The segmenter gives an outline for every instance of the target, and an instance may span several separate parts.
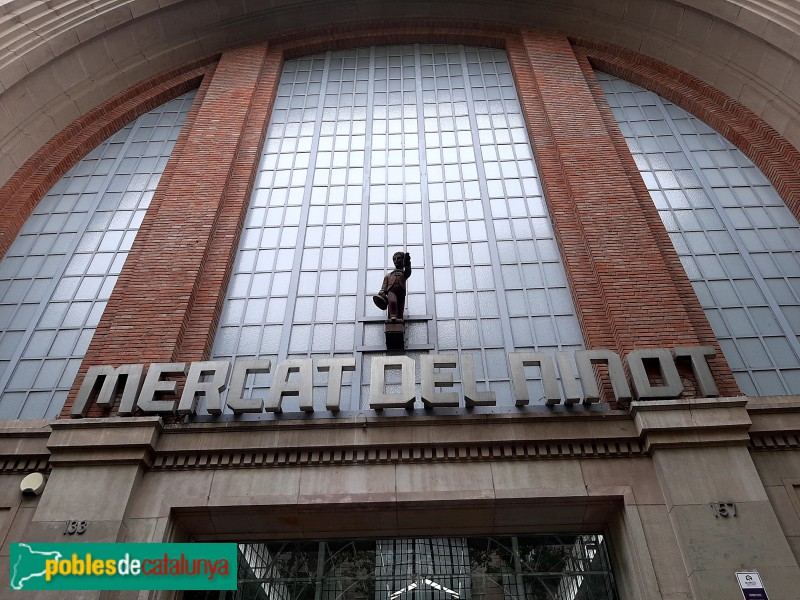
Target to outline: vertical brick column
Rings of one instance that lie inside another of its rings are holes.
[[[594,71],[586,57],[578,54],[578,59],[585,77],[610,136],[616,148],[620,162],[628,174],[628,178],[639,202],[639,207],[661,252],[662,263],[671,276],[673,284],[676,288],[691,322],[694,331],[702,345],[708,345],[715,348],[717,355],[710,361],[720,393],[724,396],[737,396],[740,392],[722,352],[721,348],[678,256],[641,176],[628,146],[595,76]]]
[[[99,364],[169,362],[179,359],[188,324],[200,320],[209,324],[215,310],[192,310],[199,297],[204,307],[218,296],[230,258],[239,233],[232,231],[225,210],[233,206],[240,214],[248,199],[249,181],[256,163],[267,115],[263,105],[253,110],[254,99],[267,59],[267,45],[261,44],[227,51],[221,58],[211,80],[198,98],[199,105],[187,124],[171,157],[168,170],[141,227],[128,259],[96,332],[62,414],[67,415],[88,366]],[[217,289],[202,289],[210,273]],[[212,245],[222,237],[228,242],[219,248]],[[199,354],[191,353],[191,358],[199,358]],[[198,346],[193,333],[192,344]]]
[[[269,118],[271,114],[283,64],[283,51],[271,49],[266,56],[257,85],[254,90],[250,108],[235,157],[231,166],[230,178],[215,219],[213,235],[201,265],[196,294],[191,305],[182,343],[178,353],[178,361],[193,361],[206,359],[210,355],[230,276],[254,183]]]
[[[697,331],[687,307],[696,308],[696,297],[686,295],[686,286],[679,288],[664,258],[664,252],[675,252],[663,246],[664,238],[655,236],[642,205],[643,188],[634,186],[575,55],[566,36],[524,30],[518,39],[510,40],[507,49],[519,90],[523,108],[586,342],[589,348],[610,348],[624,355],[633,348],[667,346],[701,345],[711,340]],[[720,354],[714,365],[716,379],[725,381],[727,390],[736,391],[729,368]]]

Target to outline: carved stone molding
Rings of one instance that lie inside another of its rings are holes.
[[[504,460],[548,459],[571,458],[598,458],[643,456],[644,452],[638,440],[599,441],[472,445],[462,445],[404,448],[333,448],[314,450],[290,450],[282,449],[252,452],[243,451],[207,453],[156,454],[151,469],[162,470],[270,467],[296,466],[314,466],[356,464],[416,463],[435,462],[464,462]]]
[[[49,472],[51,469],[48,456],[16,456],[14,457],[0,457],[0,474],[27,473],[36,471],[43,472]]]
[[[750,451],[759,451],[788,450],[800,448],[800,433],[759,433],[757,434],[751,434],[751,439],[749,445]]]

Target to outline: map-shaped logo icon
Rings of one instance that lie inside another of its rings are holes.
[[[24,590],[26,583],[33,579],[41,578],[45,577],[47,560],[61,560],[62,554],[56,551],[41,551],[35,550],[28,544],[20,543],[12,545],[11,549],[10,572],[10,586],[12,590]]]

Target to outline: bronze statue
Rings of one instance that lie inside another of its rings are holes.
[[[403,322],[403,316],[406,294],[406,281],[411,275],[411,261],[409,253],[395,252],[392,258],[395,268],[384,277],[381,289],[373,298],[374,303],[382,310],[388,310],[388,320],[394,322]]]

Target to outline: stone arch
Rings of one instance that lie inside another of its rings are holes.
[[[327,28],[329,40],[343,27],[366,26],[373,29],[399,20],[418,26],[458,22],[478,35],[487,26],[507,28],[540,27],[619,46],[658,60],[693,75],[747,106],[796,147],[800,144],[800,62],[796,50],[800,41],[800,27],[794,11],[784,3],[747,0],[621,0],[612,3],[570,0],[566,2],[485,0],[393,3],[386,0],[325,2],[314,0],[279,5],[218,0],[176,0],[154,3],[149,0],[113,0],[98,7],[73,0],[33,5],[19,0],[5,3],[0,9],[5,23],[0,38],[0,104],[0,184],[4,183],[45,143],[77,119],[138,82],[237,45],[254,41],[289,39],[318,28]]]

